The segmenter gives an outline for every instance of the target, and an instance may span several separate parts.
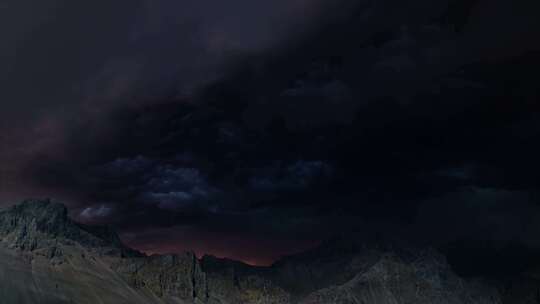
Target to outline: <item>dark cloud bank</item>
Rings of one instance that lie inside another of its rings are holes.
[[[33,1],[7,1],[2,31],[6,48],[2,48],[2,86],[0,198],[7,203],[26,196],[51,196],[68,202],[73,217],[83,221],[116,226],[128,244],[149,252],[192,250],[240,259],[257,264],[267,264],[281,256],[303,250],[337,234],[354,232],[367,238],[390,238],[434,245],[459,255],[458,246],[484,248],[516,246],[539,249],[540,207],[538,196],[540,137],[538,69],[540,60],[537,38],[540,28],[535,13],[540,7],[533,1],[373,1],[227,1],[140,1],[82,4],[59,0],[37,6]]]

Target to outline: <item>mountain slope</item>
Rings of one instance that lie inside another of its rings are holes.
[[[210,281],[202,270],[200,261],[191,253],[157,256],[147,256],[124,246],[116,234],[108,228],[81,225],[68,218],[65,206],[48,200],[29,200],[0,212],[0,297],[9,303],[171,303],[288,303],[288,295],[282,290],[273,286],[270,282],[262,278],[255,277],[238,280],[226,276],[212,275]]]
[[[385,255],[378,261],[364,272],[357,274],[353,279],[342,285],[327,288],[314,292],[300,303],[305,304],[321,304],[325,303],[346,304],[377,303],[383,304],[405,303],[456,304],[460,303],[497,304],[501,302],[498,292],[493,288],[479,282],[475,284],[461,280],[448,269],[448,265],[442,260],[435,259],[429,255],[424,259],[411,263],[406,262],[398,256],[392,255]]]
[[[67,210],[63,205],[46,200],[42,201],[29,200],[0,213],[0,270],[0,297],[9,303],[161,303],[159,299],[134,290],[109,267],[109,260],[129,256],[141,256],[141,254],[122,245],[116,234],[111,231],[81,225],[70,220],[67,216]]]
[[[483,280],[462,279],[453,272],[445,257],[433,250],[360,241],[352,237],[337,238],[305,253],[285,258],[271,267],[252,267],[239,262],[207,256],[199,260],[193,253],[147,256],[125,246],[111,229],[81,225],[68,218],[66,209],[63,205],[46,200],[30,200],[0,212],[0,298],[5,303],[61,303],[235,304],[395,304],[418,303],[461,304],[535,303],[537,281],[532,275],[520,277],[517,285],[488,284]]]

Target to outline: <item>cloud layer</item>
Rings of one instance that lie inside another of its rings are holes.
[[[77,4],[60,0],[43,3],[8,0],[0,11],[2,36],[8,47],[1,50],[0,99],[4,101],[0,115],[0,200],[7,202],[28,196],[52,196],[68,201],[73,216],[85,222],[109,224],[119,228],[125,241],[151,253],[195,248],[199,254],[212,253],[267,264],[282,255],[302,250],[336,233],[368,231],[386,237],[402,236],[409,240],[437,245],[469,237],[505,242],[517,240],[528,246],[539,246],[532,237],[538,218],[538,178],[539,94],[536,78],[527,77],[540,67],[536,34],[540,31],[533,2],[512,5],[498,1],[342,1],[338,3],[327,1],[145,1]]]

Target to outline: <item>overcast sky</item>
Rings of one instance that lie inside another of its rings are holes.
[[[6,0],[0,4],[0,106],[0,201],[6,206],[26,197],[53,197],[67,204],[73,217],[81,221],[116,226],[125,242],[147,252],[194,250],[198,253],[231,257],[258,264],[267,264],[284,255],[300,251],[338,233],[364,231],[383,237],[402,238],[435,245],[460,239],[515,241],[539,247],[535,236],[539,228],[538,175],[539,125],[537,72],[540,67],[538,5],[533,1],[479,1],[310,0],[280,1],[148,0],[76,3],[72,1]]]

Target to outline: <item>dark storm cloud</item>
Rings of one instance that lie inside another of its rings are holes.
[[[428,239],[435,240],[442,243],[446,242],[466,239],[473,240],[485,240],[502,242],[519,241],[533,247],[539,246],[535,231],[539,230],[540,208],[536,197],[526,192],[512,191],[487,188],[473,188],[464,189],[424,202],[419,209],[417,222],[419,233],[432,234]]]
[[[112,13],[91,37],[64,34],[58,27],[86,11],[73,4],[65,6],[43,29],[20,56],[34,57],[31,51],[48,39],[56,43],[69,37],[86,42],[80,48],[69,45],[61,49],[58,58],[73,53],[42,85],[65,94],[63,87],[49,85],[67,79],[76,92],[73,99],[60,98],[44,105],[75,103],[84,110],[72,111],[65,107],[35,122],[40,128],[22,129],[14,125],[0,140],[13,148],[0,150],[3,178],[2,186],[18,194],[51,195],[72,198],[71,212],[82,221],[116,225],[128,243],[151,253],[190,249],[265,263],[343,231],[358,231],[385,237],[404,238],[433,244],[471,236],[504,241],[517,238],[531,246],[537,213],[539,134],[538,84],[529,75],[540,69],[540,56],[534,52],[538,27],[530,13],[536,5],[519,4],[511,9],[500,0],[488,11],[491,1],[414,1],[406,4],[393,1],[347,1],[335,6],[325,2],[295,1],[259,2],[236,0],[231,2],[201,1],[135,2],[127,12],[120,4],[87,4],[87,11],[104,10]],[[496,31],[507,38],[501,39],[491,27],[496,16],[511,19],[519,14],[521,20]],[[55,96],[39,90],[29,90],[15,96],[23,101],[16,106],[38,104],[26,95]],[[21,76],[36,62],[42,62],[52,50],[45,50],[32,62],[14,62]],[[88,56],[88,67],[74,67],[82,77],[73,77],[67,65]],[[59,62],[55,58],[37,68],[36,79]],[[73,21],[72,31],[83,31],[89,16],[80,23]],[[310,24],[309,19],[324,9],[329,15]],[[521,38],[510,46],[505,43],[514,36]],[[463,218],[464,226],[454,230]],[[14,171],[21,181],[14,182]],[[516,220],[528,215],[526,222]]]
[[[169,164],[162,160],[147,158],[139,155],[133,158],[120,158],[106,164],[95,167],[93,171],[96,177],[94,187],[107,191],[104,198],[108,196],[124,201],[126,196],[138,203],[158,206],[158,208],[176,210],[187,208],[197,203],[203,203],[220,192],[210,185],[206,176],[198,168],[188,167],[180,167]]]
[[[19,182],[13,183],[28,161],[48,154],[57,155],[65,148],[66,135],[86,121],[92,121],[92,127],[106,133],[110,122],[108,113],[115,107],[159,100],[164,96],[191,95],[200,85],[223,77],[229,66],[247,54],[254,54],[273,47],[279,43],[305,31],[312,19],[317,18],[325,5],[324,1],[252,1],[236,0],[225,3],[218,1],[119,1],[112,3],[75,3],[71,1],[56,0],[45,3],[33,0],[13,1],[2,1],[0,14],[2,45],[0,52],[0,98],[3,102],[0,117],[1,142],[0,159],[7,164],[0,173],[3,183],[3,198],[17,197],[16,192],[30,193],[47,191],[33,185],[25,185],[23,176]],[[98,141],[95,137],[104,134],[86,130],[87,142]]]
[[[105,150],[100,161],[134,151],[141,154],[110,159],[105,165],[99,164],[95,184],[82,184],[80,189],[96,202],[111,200],[116,214],[112,221],[126,233],[145,229],[154,236],[154,231],[185,227],[201,233],[215,233],[227,238],[252,233],[249,239],[256,243],[257,235],[271,236],[275,240],[289,240],[292,234],[298,239],[311,240],[314,234],[323,238],[342,231],[371,231],[380,236],[394,238],[399,235],[412,240],[434,243],[454,240],[467,234],[482,237],[495,225],[504,226],[503,215],[512,210],[516,218],[534,213],[536,187],[534,183],[537,145],[532,144],[538,136],[536,119],[539,108],[531,102],[538,95],[534,83],[521,80],[523,75],[537,68],[532,65],[537,55],[531,54],[496,64],[475,64],[437,80],[435,91],[429,85],[414,103],[404,104],[390,98],[362,106],[353,122],[304,130],[292,129],[279,119],[260,131],[221,109],[198,106],[177,107],[174,103],[162,107],[146,108],[143,114],[128,117],[120,123],[130,125],[129,132],[120,132],[117,149]],[[511,225],[512,232],[491,229],[490,238],[504,241],[522,231],[532,231],[532,226]],[[451,224],[464,214],[469,214],[467,228],[454,231]],[[452,210],[446,221],[436,219],[446,215],[432,211],[446,206]],[[133,235],[133,243],[152,251],[151,246]],[[183,246],[170,244],[158,250],[164,251]],[[522,201],[519,208],[509,206],[512,200]],[[501,207],[500,211],[490,208],[492,201]],[[472,210],[467,203],[478,201]],[[511,105],[506,102],[510,97],[513,101]],[[209,198],[205,193],[216,193]],[[435,234],[424,234],[425,229]],[[142,120],[140,125],[132,122]]]
[[[256,173],[249,179],[249,185],[256,191],[269,191],[269,192],[293,190],[299,190],[308,188],[318,181],[327,178],[331,175],[332,167],[321,161],[307,161],[301,160],[287,166],[286,168],[282,168],[279,164],[269,168],[260,168],[253,170]]]
[[[153,166],[155,162],[152,160],[144,157],[140,155],[133,158],[120,158],[113,161],[104,165],[100,169],[108,174],[112,175],[127,176],[132,176],[145,173],[147,170]]]
[[[154,171],[149,179],[141,189],[140,200],[149,203],[157,204],[158,208],[173,210],[180,210],[195,207],[201,208],[203,204],[210,210],[217,208],[211,205],[209,201],[216,200],[217,195],[219,194],[219,190],[209,185],[207,179],[201,171],[195,168],[158,167]]]
[[[119,1],[112,3],[75,3],[63,0],[56,0],[45,3],[33,0],[13,1],[3,1],[1,13],[3,46],[1,59],[2,99],[13,100],[5,106],[4,111],[16,112],[19,117],[61,106],[73,106],[85,101],[95,107],[95,103],[120,103],[124,99],[142,94],[151,96],[164,94],[163,90],[175,90],[185,95],[198,85],[216,78],[222,73],[221,69],[237,57],[269,48],[280,42],[304,31],[309,22],[320,14],[321,7],[327,5],[322,1],[255,1],[235,0],[224,3],[220,1],[169,0],[157,2],[145,0]]]

